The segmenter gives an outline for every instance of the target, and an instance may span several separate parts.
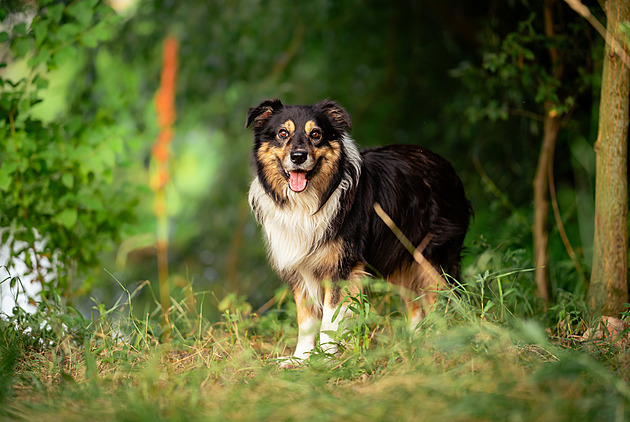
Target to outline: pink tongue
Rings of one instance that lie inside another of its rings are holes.
[[[292,190],[296,192],[302,192],[306,187],[307,181],[305,176],[305,172],[297,171],[290,171],[289,185]]]

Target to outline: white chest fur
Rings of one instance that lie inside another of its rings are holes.
[[[270,258],[274,266],[279,270],[290,270],[297,269],[308,261],[309,257],[323,242],[339,206],[339,197],[343,191],[340,186],[322,208],[318,212],[320,197],[307,190],[300,193],[293,192],[288,189],[287,195],[288,201],[282,207],[278,206],[264,190],[258,178],[252,182],[249,194],[249,201],[256,210],[256,215],[263,227],[268,245]]]
[[[257,176],[252,182],[249,193],[249,202],[255,212],[256,217],[263,227],[266,238],[270,260],[278,271],[295,271],[303,277],[298,287],[304,290],[315,303],[321,305],[321,280],[317,280],[313,273],[313,269],[328,253],[328,248],[336,248],[334,242],[324,245],[333,220],[339,210],[341,197],[344,192],[355,187],[358,182],[361,171],[362,160],[352,138],[346,135],[341,138],[349,164],[354,172],[346,171],[340,183],[323,207],[319,210],[321,198],[316,191],[307,189],[299,193],[292,192],[287,185],[280,195],[288,200],[280,207],[265,190]]]

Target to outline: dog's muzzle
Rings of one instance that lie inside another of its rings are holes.
[[[307,174],[314,166],[314,161],[307,151],[302,149],[294,149],[284,161],[283,164],[288,181],[290,189],[295,192],[301,192],[305,190],[308,183]]]

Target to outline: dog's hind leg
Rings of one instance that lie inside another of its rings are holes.
[[[416,330],[418,325],[427,314],[430,309],[432,309],[437,299],[437,294],[433,291],[424,290],[416,298],[412,298],[405,294],[403,298],[407,308],[409,325],[409,329],[412,333]]]
[[[403,297],[404,301],[406,305],[408,315],[409,327],[409,331],[414,331],[424,316],[423,306],[421,302],[419,297],[414,299],[407,297]]]
[[[433,307],[437,299],[437,292],[441,287],[445,286],[445,280],[429,262],[424,261],[422,264],[415,262],[403,267],[389,276],[388,281],[399,288],[400,293],[406,305],[408,314],[409,329],[414,332],[420,322]]]

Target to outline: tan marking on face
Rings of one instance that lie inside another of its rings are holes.
[[[287,184],[283,174],[278,169],[278,159],[282,162],[286,153],[285,148],[271,146],[267,143],[263,143],[257,151],[257,158],[262,166],[265,178],[273,190],[280,195],[285,196],[282,194],[286,189]]]
[[[338,168],[341,157],[341,147],[338,141],[332,141],[324,146],[316,147],[312,143],[307,143],[307,149],[309,154],[315,163],[319,162],[320,167],[317,173],[309,181],[307,188],[316,190],[321,196],[328,187],[331,180]],[[284,165],[288,160],[288,156],[290,152],[291,141],[289,141],[280,146],[273,146],[268,143],[261,144],[257,152],[257,159],[262,164],[264,177],[274,191],[282,197],[285,197],[288,187],[286,179],[282,173],[278,168],[278,161]],[[288,131],[291,137],[295,131],[295,125],[293,121],[289,119],[279,127]],[[314,121],[308,121],[304,127],[311,130],[316,127]]]
[[[331,141],[329,145],[313,148],[313,157],[315,162],[317,162],[321,159],[319,171],[312,179],[310,182],[315,189],[321,194],[323,194],[330,182],[333,176],[339,167],[341,156],[341,147],[337,141]]]
[[[285,128],[289,133],[290,138],[295,132],[295,125],[293,121],[289,119],[290,120],[285,121],[281,127],[281,128]]]
[[[310,134],[313,129],[317,128],[317,127],[316,123],[312,120],[310,120],[306,122],[305,127],[305,132],[307,135]]]

